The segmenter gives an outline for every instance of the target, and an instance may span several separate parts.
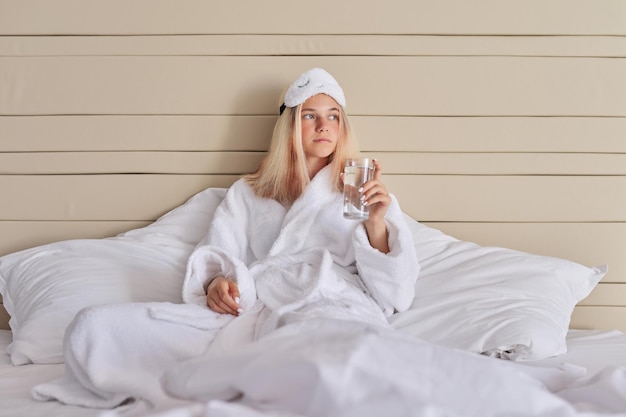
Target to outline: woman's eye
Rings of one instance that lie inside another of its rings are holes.
[[[336,120],[338,119],[338,115],[330,115],[329,118],[331,120]]]
[[[313,114],[304,114],[303,117],[304,119],[309,120],[313,120],[315,118]]]

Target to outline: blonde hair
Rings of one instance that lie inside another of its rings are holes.
[[[279,117],[275,125],[268,155],[264,158],[256,172],[244,176],[245,181],[250,184],[257,196],[274,199],[284,204],[291,204],[301,195],[310,182],[306,160],[302,144],[301,123],[301,114],[302,104],[295,107],[287,108]],[[347,117],[342,107],[339,105],[339,133],[335,151],[329,157],[328,163],[331,167],[331,176],[336,179],[333,185],[333,191],[342,191],[343,187],[340,175],[343,170],[345,159],[358,155],[358,146]]]

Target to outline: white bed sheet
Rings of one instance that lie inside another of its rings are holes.
[[[56,402],[42,402],[34,401],[30,395],[31,386],[48,381],[63,374],[63,364],[46,365],[40,364],[34,365],[12,366],[6,348],[11,340],[11,333],[7,330],[0,330],[0,417],[44,417],[57,416],[68,417],[81,416],[85,417],[98,416],[102,410],[98,410],[62,405]],[[565,363],[582,367],[587,370],[587,375],[594,375],[608,366],[615,365],[626,365],[626,334],[618,331],[576,330],[570,330],[567,337],[568,353],[559,356],[532,362],[520,363],[520,366],[533,366],[548,367],[559,366]]]
[[[593,330],[569,330],[567,337],[568,352],[562,355],[537,361],[532,363],[538,366],[553,366],[567,363],[581,366],[586,369],[588,375],[594,375],[609,366],[614,365],[622,365],[626,366],[626,334],[616,330],[609,331]]]
[[[39,402],[32,399],[30,393],[32,387],[36,384],[56,378],[62,375],[64,371],[64,364],[12,366],[10,362],[10,358],[6,349],[11,340],[11,332],[7,330],[0,330],[0,417],[89,417],[98,415],[101,411],[72,406],[65,406],[55,402]]]

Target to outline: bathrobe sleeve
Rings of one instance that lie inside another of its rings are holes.
[[[221,204],[217,208],[207,235],[196,247],[188,259],[186,273],[183,285],[183,300],[187,303],[206,304],[206,288],[212,279],[218,276],[224,276],[237,282],[241,295],[241,305],[245,309],[245,304],[253,304],[256,297],[254,286],[247,267],[249,261],[249,239],[247,231],[250,220],[246,185],[242,184],[240,180],[230,188]]]
[[[362,224],[355,229],[353,240],[357,269],[360,278],[369,291],[372,297],[382,309],[386,316],[391,316],[394,312],[405,311],[410,307],[415,295],[415,282],[418,276],[420,268],[416,254],[412,236],[396,198],[392,194],[392,201],[385,218],[387,226],[390,252],[386,255],[370,245],[365,228]]]

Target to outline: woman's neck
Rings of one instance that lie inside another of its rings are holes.
[[[307,160],[307,165],[309,177],[309,179],[311,179],[322,169],[328,164],[328,158],[310,158],[308,159]]]

